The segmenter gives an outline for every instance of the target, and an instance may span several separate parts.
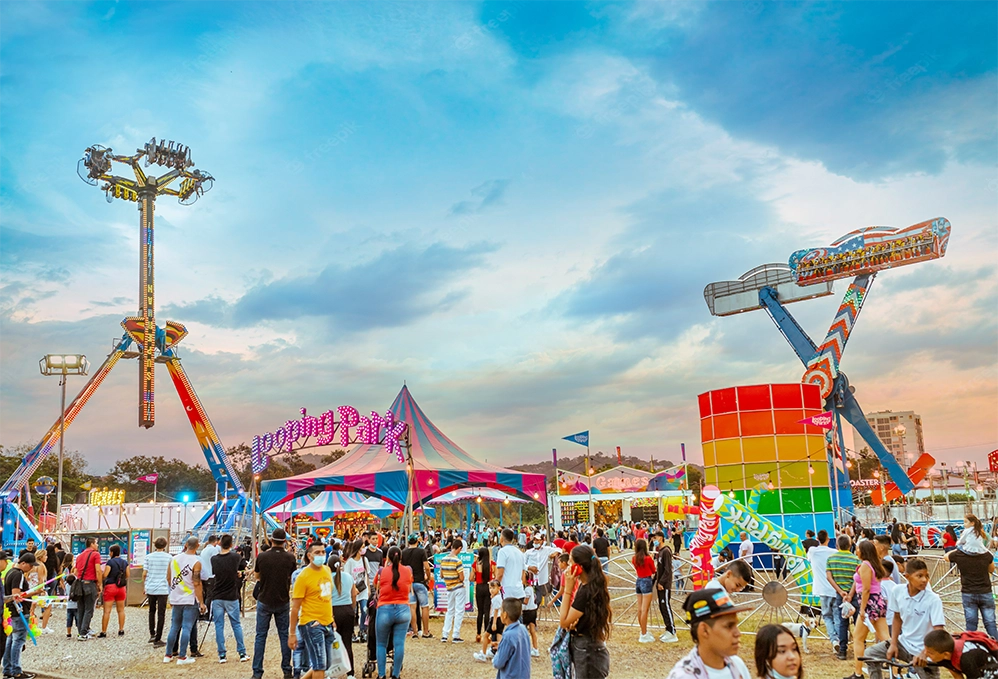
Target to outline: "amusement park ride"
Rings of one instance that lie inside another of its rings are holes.
[[[887,470],[895,486],[886,497],[905,495],[911,491],[933,462],[928,456],[906,472],[883,444],[867,421],[846,376],[839,368],[842,355],[877,271],[939,258],[945,255],[951,229],[948,219],[938,218],[904,228],[870,227],[851,232],[827,247],[798,250],[789,257],[789,265],[767,264],[751,270],[737,280],[712,283],[705,288],[704,295],[712,316],[727,316],[759,309],[766,310],[806,368],[802,382],[819,386],[826,410],[835,413],[837,438],[831,442],[833,460],[837,454],[833,449],[844,450],[841,421],[843,417],[856,429]],[[839,309],[821,345],[816,345],[787,310],[785,304],[831,295],[833,280],[852,278]],[[853,505],[848,474],[834,474],[838,507],[848,509]]]
[[[137,203],[140,217],[139,315],[122,320],[124,332],[104,362],[64,412],[64,427],[58,419],[37,445],[24,458],[21,464],[0,489],[4,527],[19,523],[25,536],[40,538],[15,502],[30,478],[113,368],[121,358],[137,358],[139,362],[139,427],[150,428],[155,425],[155,363],[165,364],[217,485],[219,501],[193,530],[198,531],[208,528],[230,531],[242,529],[252,504],[186,374],[176,350],[188,330],[178,322],[166,321],[162,327],[156,325],[154,309],[154,214],[156,197],[164,195],[175,196],[183,206],[192,204],[213,185],[214,178],[206,172],[194,169],[189,147],[153,138],[133,155],[115,155],[111,149],[98,145],[88,147],[78,165],[78,174],[88,184],[101,187],[110,203],[114,198]],[[134,180],[111,174],[113,162],[129,165],[134,175]],[[170,170],[159,177],[147,175],[139,165],[143,158],[145,167],[155,164]],[[5,547],[13,543],[14,531],[4,530]],[[180,183],[176,189],[170,186],[178,179]]]

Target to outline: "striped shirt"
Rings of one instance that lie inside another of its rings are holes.
[[[827,558],[826,571],[841,589],[848,592],[852,586],[853,582],[853,578],[860,564],[860,559],[849,551],[838,550]]]
[[[461,578],[461,573],[463,573],[463,563],[460,557],[449,554],[441,559],[440,564],[441,577],[446,585],[447,590],[453,590],[463,586],[463,582]]]
[[[144,563],[145,575],[145,593],[149,595],[164,595],[169,594],[169,586],[167,582],[167,572],[173,557],[166,550],[147,553]]]

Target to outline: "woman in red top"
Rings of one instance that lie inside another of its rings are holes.
[[[495,562],[491,561],[488,547],[481,547],[478,551],[477,557],[473,563],[472,569],[475,586],[475,595],[477,611],[476,630],[476,643],[480,643],[482,632],[489,617],[491,603],[490,598],[489,583],[495,570]]]
[[[638,620],[641,631],[639,643],[648,643],[656,641],[654,635],[648,633],[647,628],[650,607],[653,595],[653,582],[656,571],[656,566],[654,560],[649,554],[647,540],[640,538],[635,541],[635,555],[631,560],[636,572],[636,590],[638,606]]]
[[[379,587],[379,598],[375,624],[378,673],[379,679],[385,679],[388,639],[392,637],[394,649],[393,679],[397,679],[402,672],[406,634],[411,622],[411,613],[408,603],[413,580],[411,567],[400,565],[401,553],[398,547],[392,545],[387,554],[388,565],[382,569],[378,579]]]

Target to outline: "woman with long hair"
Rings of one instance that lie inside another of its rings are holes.
[[[475,596],[477,612],[476,625],[476,643],[481,643],[481,636],[490,612],[490,594],[488,584],[491,580],[493,569],[489,549],[484,546],[478,549],[477,555],[472,567],[475,589]]]
[[[637,598],[638,612],[638,620],[641,633],[638,639],[639,643],[650,643],[655,641],[654,635],[648,633],[647,626],[650,606],[653,596],[656,567],[654,560],[649,553],[648,544],[645,538],[638,538],[635,543],[635,552],[631,562],[635,569],[636,577],[635,589]]]
[[[338,556],[332,555],[327,563],[333,574],[333,588],[331,600],[335,628],[341,637],[350,661],[351,667],[355,667],[352,646],[352,639],[356,620],[355,611],[357,600],[357,591],[352,575],[348,573],[342,560]]]
[[[388,639],[392,639],[394,651],[393,679],[397,679],[402,672],[406,634],[411,622],[411,614],[409,606],[409,596],[412,585],[412,568],[401,565],[401,550],[396,546],[392,546],[387,553],[388,566],[382,569],[379,578],[379,597],[375,625],[376,630],[378,678],[385,679]]]
[[[128,565],[126,561],[120,557],[121,546],[117,544],[112,544],[109,550],[110,559],[102,566],[104,587],[103,592],[103,607],[102,630],[98,638],[106,637],[112,607],[117,610],[118,630],[118,636],[124,636],[125,616],[125,604],[127,593]]]
[[[369,588],[367,580],[368,565],[362,553],[363,540],[344,542],[343,563],[344,572],[351,574],[353,584],[357,591],[355,602],[357,613],[357,620],[360,630],[359,638],[366,641],[367,617],[367,606],[369,598]]]
[[[605,643],[609,637],[612,623],[612,614],[606,577],[599,561],[592,549],[584,545],[578,545],[570,552],[569,567],[565,570],[564,591],[564,601],[560,610],[560,627],[570,631],[570,653],[576,676],[580,679],[603,679],[609,675],[610,659]]]
[[[804,675],[802,659],[797,641],[789,629],[781,625],[768,624],[762,627],[757,632],[754,651],[756,671],[759,679],[802,679]]]
[[[863,679],[863,662],[858,659],[864,655],[866,638],[868,633],[867,620],[873,627],[877,642],[885,641],[889,638],[886,616],[886,599],[882,593],[880,581],[889,576],[876,549],[875,541],[865,541],[858,546],[858,552],[861,562],[854,576],[855,589],[860,598],[854,633],[854,648],[855,668],[852,678]]]
[[[45,548],[40,548],[35,552],[36,564],[29,576],[29,584],[34,587],[48,580],[48,564],[49,554]],[[51,600],[40,603],[36,602],[34,605],[35,615],[41,618],[42,633],[53,633],[47,626],[51,612]],[[42,613],[40,617],[36,612],[40,610]],[[44,591],[34,593],[43,595]]]

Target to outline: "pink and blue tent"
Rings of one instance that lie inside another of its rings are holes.
[[[309,515],[317,519],[327,519],[349,513],[367,513],[383,519],[397,510],[390,504],[377,498],[354,492],[323,492],[305,506],[302,513]]]
[[[266,513],[281,521],[284,521],[303,512],[304,507],[308,505],[312,500],[311,496],[305,495],[294,498],[277,506],[267,510]]]
[[[514,495],[507,494],[500,491],[488,488],[464,488],[466,489],[453,490],[428,501],[427,504],[432,505],[449,504],[469,502],[477,502],[478,498],[481,498],[483,502],[499,502],[526,503],[527,501]]]
[[[413,462],[412,501],[414,508],[453,490],[468,488],[492,488],[527,500],[547,504],[546,481],[544,474],[529,474],[487,464],[475,459],[450,439],[430,421],[415,401],[407,387],[403,386],[390,408],[397,420],[406,422],[408,426],[409,453]],[[297,496],[330,490],[339,491],[354,491],[381,499],[398,509],[404,509],[409,491],[409,475],[405,465],[381,445],[355,445],[335,463],[307,473],[282,479],[264,481],[261,485],[261,505],[266,508],[279,504]]]

